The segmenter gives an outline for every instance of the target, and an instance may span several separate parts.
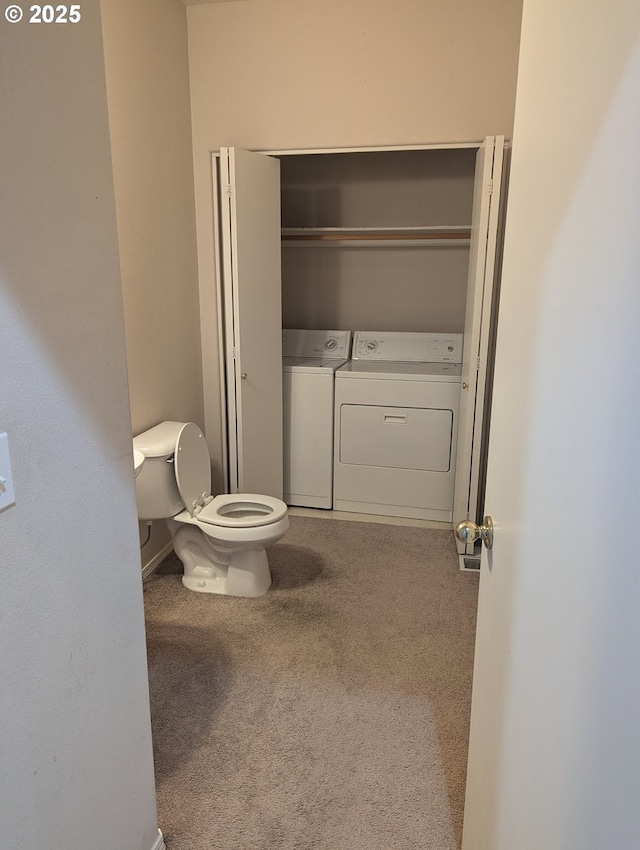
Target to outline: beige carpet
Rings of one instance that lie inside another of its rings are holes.
[[[291,516],[290,532],[268,552],[274,581],[264,598],[248,600],[193,593],[181,587],[179,562],[171,555],[145,586],[150,681],[159,820],[169,850],[441,850],[456,850],[461,835],[478,576],[459,572],[453,536],[447,531]]]

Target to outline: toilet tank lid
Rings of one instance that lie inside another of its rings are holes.
[[[178,437],[182,429],[186,423],[170,421],[166,421],[157,425],[137,436],[133,438],[133,447],[141,452],[147,457],[167,457],[174,453]]]

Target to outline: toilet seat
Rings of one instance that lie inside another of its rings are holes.
[[[223,494],[215,497],[198,512],[197,517],[198,521],[228,528],[234,527],[239,528],[258,527],[275,523],[287,515],[287,506],[280,500],[266,495],[248,494]]]
[[[251,528],[273,524],[287,516],[287,506],[279,499],[265,495],[249,494],[224,494],[213,497],[211,493],[211,473],[210,458],[205,439],[198,426],[193,423],[186,423],[180,430],[176,443],[174,459],[174,470],[180,496],[190,516],[198,522],[228,528]]]

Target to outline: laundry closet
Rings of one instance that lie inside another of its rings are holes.
[[[484,453],[487,429],[485,401],[490,390],[492,317],[496,307],[496,278],[504,152],[503,137],[489,137],[480,143],[369,150],[255,153],[227,147],[213,158],[215,249],[219,269],[218,302],[227,451],[225,462],[230,491],[282,494],[282,328],[464,335],[459,414],[456,419],[454,522],[469,517],[475,520],[482,509]],[[461,555],[472,552],[459,543]]]

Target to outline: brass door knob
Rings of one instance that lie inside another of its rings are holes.
[[[248,373],[246,372],[242,372],[241,375],[241,379],[246,380],[248,376]]]
[[[491,516],[488,515],[484,517],[483,525],[479,526],[475,523],[469,520],[464,520],[458,523],[455,528],[456,537],[462,542],[466,544],[471,544],[480,538],[488,550],[493,546],[493,522]]]

